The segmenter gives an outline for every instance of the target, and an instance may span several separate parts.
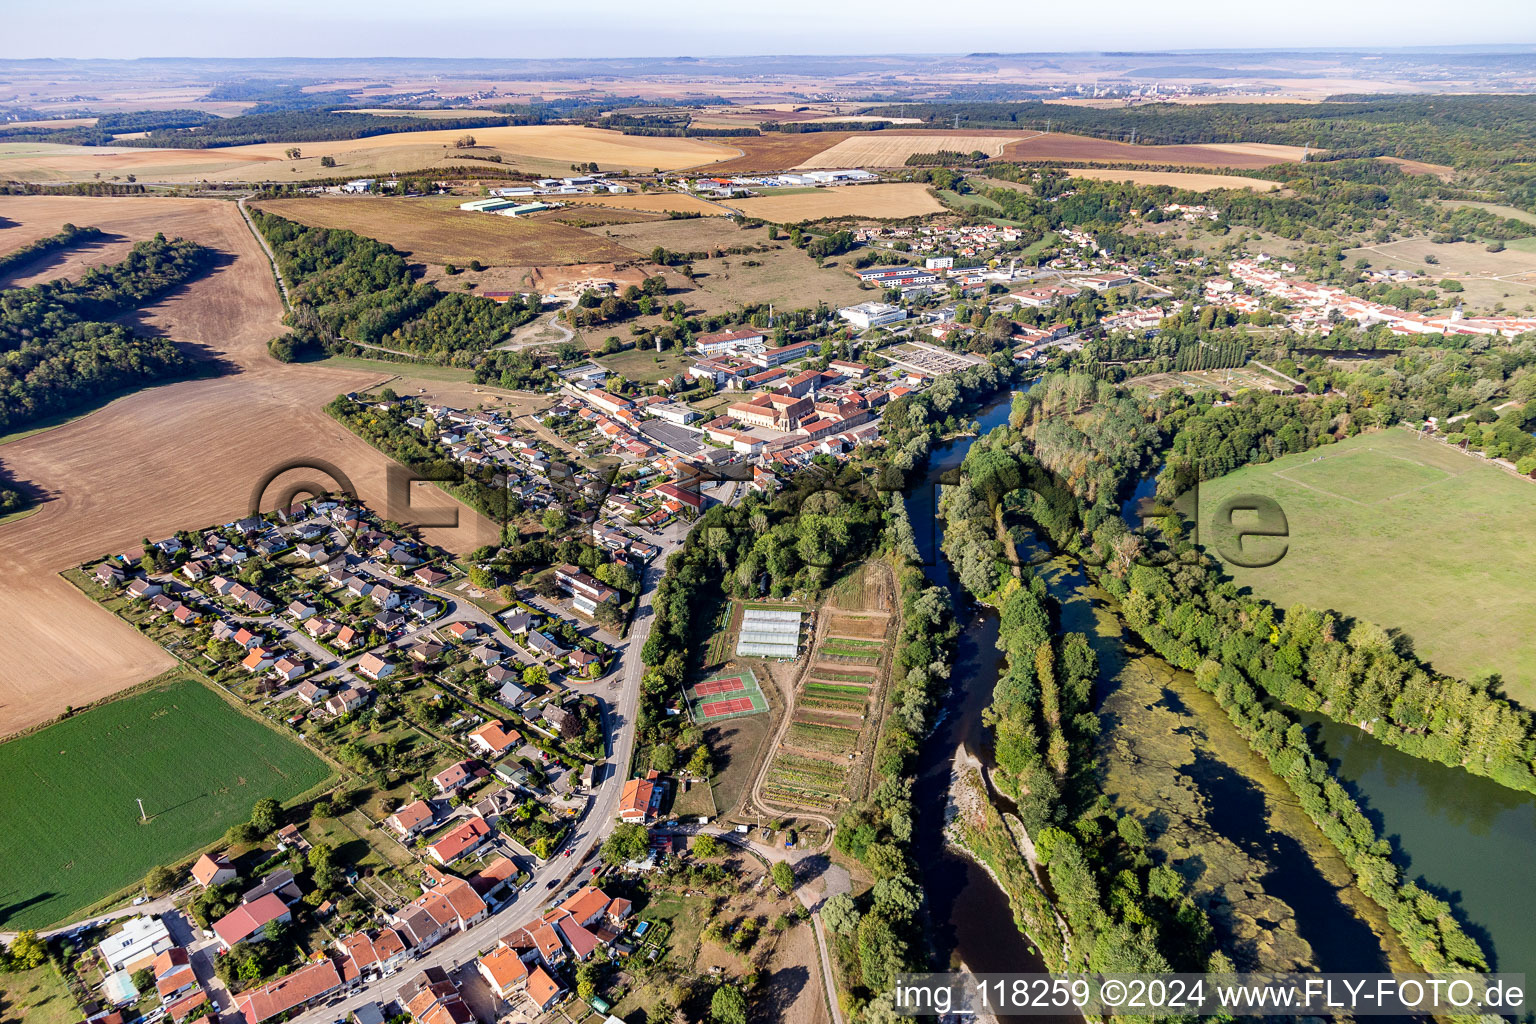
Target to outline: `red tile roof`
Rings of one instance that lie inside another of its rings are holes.
[[[244,1015],[246,1024],[255,1024],[296,1008],[341,986],[341,978],[334,964],[328,959],[296,971],[267,985],[248,991],[237,998],[236,1006]]]
[[[469,849],[481,842],[491,831],[489,824],[480,816],[474,815],[450,831],[427,848],[442,863],[446,864],[456,859]]]
[[[267,893],[251,903],[240,906],[214,924],[213,929],[225,946],[232,946],[264,928],[267,923],[278,919],[289,913],[289,909],[282,899],[274,893]]]

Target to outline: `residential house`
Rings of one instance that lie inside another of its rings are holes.
[[[474,780],[471,761],[461,761],[450,766],[433,777],[434,784],[440,793],[447,794],[455,792]]]
[[[529,693],[519,684],[520,674],[499,666],[491,668],[487,674],[491,683],[498,686],[497,701],[504,706],[511,708],[518,707],[529,698]]]
[[[328,690],[312,681],[306,681],[295,688],[295,693],[299,700],[311,707],[321,704],[330,695]]]
[[[356,666],[359,673],[372,680],[377,681],[388,678],[394,673],[394,664],[370,652],[362,656]]]
[[[275,895],[290,907],[302,898],[303,894],[291,869],[281,868],[272,871],[261,877],[257,885],[241,895],[241,904],[250,904],[270,894]]]
[[[156,988],[162,1004],[168,1004],[176,1001],[198,987],[198,981],[191,965],[187,949],[179,946],[174,946],[159,955],[153,963],[151,969],[155,979]]]
[[[380,971],[385,976],[391,975],[408,961],[410,949],[404,937],[395,929],[386,927],[378,932],[372,940]]]
[[[161,585],[145,578],[136,578],[127,585],[127,592],[131,598],[148,600],[161,594],[163,590]]]
[[[477,970],[492,991],[501,1001],[509,1001],[518,993],[524,990],[529,974],[527,967],[514,950],[504,945],[499,945],[490,952],[479,958],[477,962]]]
[[[528,634],[528,643],[530,648],[548,660],[557,661],[568,653],[567,651],[543,632],[533,631]]]
[[[287,922],[291,920],[290,910],[280,897],[273,893],[268,893],[247,904],[242,904],[213,924],[213,930],[219,942],[226,950],[240,942],[261,941],[265,936],[264,931],[267,924],[274,922]]]
[[[512,749],[522,739],[516,730],[508,730],[501,722],[492,720],[486,723],[468,734],[467,740],[470,746],[493,758],[498,758]]]
[[[477,848],[491,836],[492,830],[488,823],[477,815],[470,817],[446,833],[427,848],[434,860],[445,866]]]
[[[204,888],[225,883],[237,877],[236,870],[221,853],[217,854],[203,854],[195,863],[191,871],[192,878],[200,886]]]
[[[650,779],[636,779],[627,781],[622,789],[618,817],[626,823],[644,823],[648,821],[653,811],[653,804],[656,798],[656,786]]]
[[[445,631],[456,640],[470,639],[478,636],[479,628],[476,623],[464,621],[456,621],[446,626]]]
[[[442,967],[432,967],[424,971],[409,983],[398,990],[398,1001],[418,1024],[474,1024],[475,1018],[464,1001],[457,986]]]
[[[241,666],[247,671],[253,673],[264,671],[271,667],[275,661],[275,654],[263,647],[258,646],[249,650],[246,656],[241,662]]]
[[[355,687],[350,687],[327,699],[324,706],[326,711],[333,716],[340,716],[360,709],[368,703],[369,691]]]
[[[357,642],[361,634],[353,626],[342,626],[336,633],[335,645],[341,649],[349,649]]]
[[[308,670],[307,665],[303,660],[288,655],[277,660],[272,667],[273,674],[281,681],[285,683],[292,683],[300,677]],[[317,688],[321,697],[325,696],[327,692],[322,688]]]
[[[439,586],[450,578],[449,574],[438,569],[428,566],[423,566],[413,572],[413,577],[425,586],[434,587]]]
[[[530,974],[525,987],[525,997],[541,1012],[547,1011],[559,1001],[563,988],[540,966],[536,966]]]
[[[342,979],[334,963],[327,958],[301,968],[277,980],[243,993],[235,999],[235,1008],[244,1018],[245,1024],[258,1024],[269,1019],[298,1010],[341,987]]]
[[[555,729],[562,737],[571,738],[577,735],[580,730],[580,723],[576,715],[555,704],[551,703],[544,706],[542,714],[543,720]]]
[[[431,804],[423,800],[417,800],[401,808],[385,819],[385,823],[403,839],[407,839],[417,834],[432,823],[435,818],[435,812]]]
[[[488,667],[499,665],[503,659],[504,653],[500,647],[493,642],[487,642],[479,645],[470,652],[470,656],[479,663]]]

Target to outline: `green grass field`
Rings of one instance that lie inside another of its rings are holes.
[[[1528,707],[1536,706],[1536,601],[1532,600],[1531,566],[1536,563],[1536,486],[1475,458],[1402,429],[1360,435],[1325,448],[1242,469],[1201,486],[1202,541],[1211,542],[1211,519],[1226,496],[1245,492],[1277,499],[1287,516],[1290,537],[1285,557],[1273,567],[1248,569],[1222,563],[1239,584],[1284,607],[1299,602],[1399,628],[1412,638],[1418,655],[1440,671],[1463,677],[1499,672],[1509,695]],[[1276,541],[1257,537],[1245,543],[1257,550]]]
[[[157,864],[171,864],[217,839],[232,824],[246,819],[255,801],[269,796],[286,801],[326,781],[331,771],[323,761],[277,731],[243,714],[197,680],[178,673],[156,688],[93,709],[42,730],[0,745],[0,861],[4,866],[0,897],[0,927],[11,929],[53,924],[132,884]],[[142,798],[149,822],[141,825],[136,798]]]
[[[61,978],[51,966],[46,965],[32,970],[12,973],[0,973],[0,1024],[74,1024],[82,1015]]]

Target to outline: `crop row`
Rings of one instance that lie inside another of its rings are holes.
[[[857,741],[858,730],[820,723],[799,721],[792,722],[788,737],[792,743],[809,749],[834,753],[847,753],[852,751]]]
[[[842,780],[846,776],[849,770],[846,764],[784,751],[778,754],[774,764]]]
[[[865,706],[863,702],[832,698],[809,696],[800,698],[799,707],[843,713],[849,715],[862,714]]]
[[[873,683],[873,676],[867,673],[829,670],[819,668],[815,670],[817,675],[832,680],[869,684]]]
[[[792,804],[818,810],[828,810],[834,806],[835,801],[827,798],[788,790],[771,783],[765,787],[765,795],[770,799],[783,804]]]
[[[866,699],[869,693],[869,687],[849,684],[832,684],[812,681],[805,684],[805,692],[825,696],[838,696],[855,697],[859,699]]]
[[[842,792],[842,780],[831,780],[801,772],[796,769],[786,769],[775,765],[769,776],[770,784],[782,787],[834,798]]]

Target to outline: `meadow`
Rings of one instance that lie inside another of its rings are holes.
[[[160,684],[0,745],[0,857],[6,876],[0,924],[7,929],[50,925],[136,883],[155,865],[172,864],[218,839],[230,825],[247,819],[255,802],[267,796],[287,801],[326,782],[332,773],[323,761],[276,730],[230,706],[221,696],[179,669]],[[142,799],[148,822],[140,822],[137,800]]]
[[[1420,438],[1404,428],[1360,435],[1328,447],[1245,468],[1200,486],[1202,543],[1211,544],[1210,523],[1220,503],[1231,494],[1264,494],[1279,502],[1289,522],[1285,557],[1272,567],[1247,569],[1221,563],[1240,585],[1283,607],[1300,602],[1400,629],[1412,639],[1417,655],[1440,671],[1463,677],[1499,672],[1509,695],[1529,707],[1536,703],[1536,603],[1531,600],[1530,566],[1536,563],[1536,485],[1436,441]],[[1244,544],[1257,548],[1279,542],[1257,538]]]

